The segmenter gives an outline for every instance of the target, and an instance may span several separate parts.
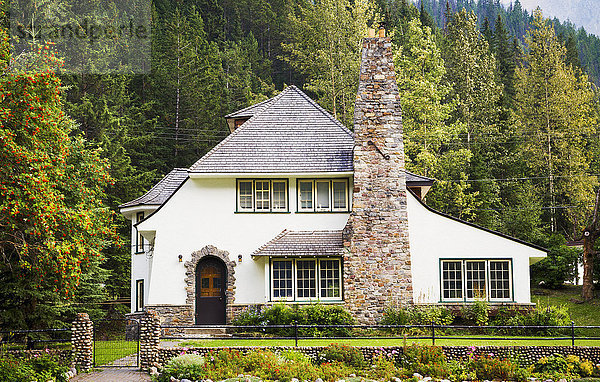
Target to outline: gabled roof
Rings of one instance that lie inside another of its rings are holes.
[[[321,256],[341,256],[343,248],[342,230],[320,231],[292,231],[284,230],[277,236],[254,252],[251,256],[268,256],[281,257],[286,256],[297,257],[310,256],[308,257]]]
[[[262,103],[262,109],[189,168],[189,173],[303,173],[326,172],[352,172],[353,151],[354,141],[352,133],[326,111],[295,86],[289,86],[276,97]],[[246,109],[232,114],[242,113]]]
[[[272,102],[274,98],[271,98],[266,100],[237,111],[231,113],[225,116],[226,119],[233,118],[249,118],[261,111],[266,107]]]
[[[131,201],[121,204],[118,208],[123,208],[144,205],[154,205],[158,206],[163,204],[180,186],[188,177],[187,169],[177,168],[171,171],[146,193],[140,197]]]
[[[435,181],[434,179],[419,175],[413,173],[406,170],[405,171],[406,177],[406,181],[407,185],[416,186],[432,186]]]

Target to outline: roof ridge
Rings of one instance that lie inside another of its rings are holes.
[[[269,245],[282,238],[292,231],[290,231],[286,229],[285,228],[282,232],[277,235],[272,239],[261,246],[253,252],[252,252],[251,256],[255,255],[256,254],[267,247]]]
[[[346,133],[354,139],[354,133],[345,126],[335,118],[330,113],[309,97],[304,92],[294,85],[289,85],[294,89],[304,98],[332,121]]]
[[[208,152],[188,168],[187,172],[193,172],[192,168],[196,167],[196,165],[208,158],[223,145],[230,141],[233,137],[238,135],[241,131],[245,131],[251,124],[251,122],[261,115],[280,99],[282,95],[288,91],[292,86],[288,86],[287,88],[283,90],[276,96],[272,98],[273,102],[272,102],[267,105],[261,110],[259,111],[239,127],[236,129],[224,139],[216,145]]]

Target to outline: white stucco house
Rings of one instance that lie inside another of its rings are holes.
[[[286,88],[276,97],[226,116],[231,134],[190,167],[174,169],[142,197],[119,206],[132,225],[131,312],[152,307],[166,323],[225,324],[243,307],[277,303],[304,304],[308,303],[343,304],[362,322],[375,322],[386,304],[394,302],[405,304],[466,304],[482,298],[493,304],[530,305],[529,265],[545,256],[545,249],[431,210],[422,200],[435,181],[404,170],[401,122],[389,38],[365,38],[353,133],[294,85]]]

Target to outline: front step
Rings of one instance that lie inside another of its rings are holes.
[[[187,337],[202,338],[228,337],[232,336],[226,328],[214,327],[199,327],[191,326],[183,329],[183,336]]]

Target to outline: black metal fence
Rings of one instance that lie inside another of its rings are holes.
[[[71,341],[71,329],[64,328],[60,329],[50,329],[28,330],[0,330],[0,349],[9,350],[37,350],[47,348],[68,348]]]
[[[577,341],[585,340],[600,341],[600,326],[575,325],[573,321],[571,325],[561,326],[522,326],[500,325],[479,326],[461,325],[439,325],[434,322],[420,325],[304,325],[296,323],[288,325],[264,325],[254,326],[250,325],[240,326],[229,325],[205,326],[185,326],[167,325],[161,326],[161,340],[294,340],[295,346],[302,340],[313,340],[317,339],[334,340],[381,339],[416,340],[431,340],[432,345],[436,345],[436,341],[443,340],[474,340],[483,341],[488,340],[535,341],[570,341],[571,346],[575,346]]]

